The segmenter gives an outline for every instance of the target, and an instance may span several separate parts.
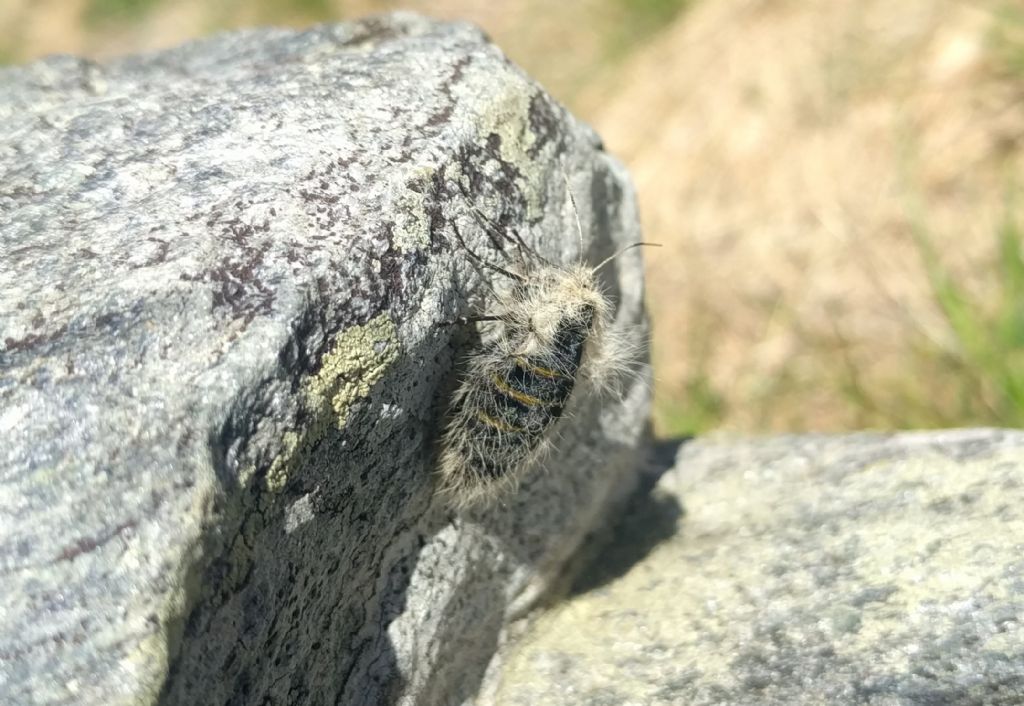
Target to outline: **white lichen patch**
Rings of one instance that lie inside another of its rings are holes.
[[[290,534],[298,528],[313,519],[314,515],[312,504],[312,493],[307,493],[294,502],[286,509],[285,516],[285,533]]]

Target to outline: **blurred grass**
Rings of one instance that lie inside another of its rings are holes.
[[[865,381],[864,373],[851,353],[852,344],[838,328],[826,333],[807,331],[799,333],[808,355],[833,374],[823,382],[848,405],[855,427],[889,429],[983,426],[1024,427],[1024,219],[1015,189],[1009,188],[1002,223],[992,235],[992,259],[984,268],[991,280],[983,293],[971,290],[945,261],[939,244],[920,211],[914,214],[913,241],[925,270],[935,304],[948,335],[937,340],[926,331],[908,324],[911,351],[904,374],[879,384]],[[691,373],[675,394],[658,398],[654,415],[659,436],[670,437],[703,434],[729,421],[728,391],[715,387],[706,369],[716,342],[715,328],[703,325],[700,350],[692,359]],[[772,417],[783,417],[807,394],[804,384],[786,372],[766,382],[761,394],[744,401],[748,413],[767,428]]]
[[[138,21],[161,2],[161,0],[89,0],[82,13],[82,21],[85,26],[96,29],[106,25],[117,23],[128,23]]]
[[[228,29],[238,24],[238,20],[267,24],[279,23],[295,26],[339,19],[338,5],[332,0],[254,0],[247,2],[240,0],[221,0],[209,4],[205,9],[206,20],[202,30],[207,33]],[[88,0],[81,15],[83,27],[98,32],[119,27],[129,27],[139,23],[156,10],[171,7],[174,0]]]
[[[973,293],[944,265],[935,241],[923,226],[915,229],[915,238],[935,300],[952,335],[952,347],[945,349],[933,346],[922,351],[933,362],[940,362],[940,376],[923,382],[929,386],[939,383],[952,389],[958,405],[948,417],[970,424],[1024,426],[1024,261],[1022,254],[1020,218],[1015,206],[1016,197],[1008,196],[1004,220],[994,237],[995,260],[988,268],[993,278],[995,297],[983,297]]]
[[[716,428],[727,418],[729,411],[725,395],[715,387],[706,369],[713,351],[710,345],[715,338],[701,327],[696,327],[700,341],[697,345],[697,356],[691,370],[677,394],[666,395],[655,381],[655,426],[659,436],[670,438],[688,436]]]
[[[609,0],[609,11],[613,18],[605,43],[609,58],[614,61],[620,59],[673,22],[686,9],[693,4],[693,0]]]
[[[1005,192],[1002,220],[991,236],[989,261],[981,266],[988,287],[971,288],[964,277],[947,264],[940,241],[929,226],[927,206],[912,197],[908,206],[913,241],[947,335],[937,340],[920,329],[910,332],[913,359],[904,378],[891,381],[892,393],[887,396],[858,385],[855,371],[847,367],[846,399],[863,410],[871,412],[877,425],[892,428],[921,428],[951,426],[1024,426],[1024,218],[1017,193],[1016,175],[1011,172],[1002,176]],[[1024,6],[1009,2],[996,5],[986,50],[995,70],[1015,80],[1024,79]],[[914,138],[905,137],[908,147]],[[913,178],[906,181],[913,190]]]
[[[724,325],[702,327],[703,347],[688,355],[689,371],[684,381],[672,381],[671,393],[656,396],[655,426],[662,437],[704,433],[721,426],[751,430],[768,428],[817,429],[815,401],[827,396],[833,409],[845,407],[839,416],[846,428],[900,429],[963,426],[1024,427],[1024,211],[1015,186],[1018,176],[1010,170],[1001,178],[1006,194],[1001,223],[988,234],[989,260],[971,263],[969,271],[952,263],[959,259],[958,240],[939,236],[929,219],[929,204],[918,202],[925,190],[920,176],[906,177],[904,187],[917,196],[907,198],[909,237],[920,263],[940,331],[908,311],[893,312],[903,323],[904,350],[900,370],[881,375],[864,363],[871,356],[835,324],[830,331],[803,329],[793,301],[780,304],[793,337],[799,341],[803,367],[791,360],[738,401],[730,392],[729,380],[715,383],[706,349],[723,348],[728,338]],[[987,63],[1011,90],[1020,93],[1024,76],[1024,6],[1019,2],[995,2],[979,7],[992,15],[983,49]],[[830,88],[837,72],[863,83],[880,73],[856,66],[847,55],[835,66],[825,66]],[[767,321],[775,315],[766,304],[757,315]],[[913,128],[904,137],[908,151],[915,140]],[[971,219],[969,211],[962,215],[965,239]],[[1007,152],[1019,152],[1019,141],[1007,142]],[[742,406],[744,421],[737,427],[735,419]],[[813,372],[807,373],[806,360],[813,360]],[[848,100],[839,100],[840,107],[848,110]]]
[[[1005,2],[996,8],[996,20],[993,24],[990,36],[990,45],[993,56],[1001,67],[1008,75],[1016,77],[1024,77],[1024,8],[1018,3]]]

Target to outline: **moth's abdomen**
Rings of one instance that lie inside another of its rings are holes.
[[[467,428],[461,444],[466,466],[463,472],[476,477],[482,482],[494,481],[510,475],[529,458],[552,423],[560,417],[575,383],[575,377],[542,365],[546,362],[522,356],[512,357],[488,371],[487,375],[468,383],[476,386],[465,398],[466,406],[461,413]]]
[[[475,367],[463,383],[446,437],[442,468],[446,485],[453,494],[473,496],[486,493],[487,488],[503,481],[512,482],[519,471],[530,462],[546,433],[561,416],[576,383],[589,330],[589,321],[566,323],[558,327],[553,342],[543,350],[488,358],[488,364]]]

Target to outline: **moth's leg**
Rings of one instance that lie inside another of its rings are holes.
[[[453,220],[452,224],[453,230],[460,244],[475,263],[493,270],[508,277],[513,280],[522,281],[526,280],[525,276],[506,269],[488,261],[473,251],[468,245],[463,238],[461,232]]]
[[[471,211],[484,229],[491,237],[492,242],[504,252],[504,248],[499,241],[495,241],[495,237],[512,243],[517,248],[520,264],[527,269],[527,256],[548,265],[552,264],[530,247],[522,238],[516,229],[511,227],[503,227],[481,211],[476,205],[465,187],[461,182],[456,182]]]
[[[442,321],[435,324],[437,326],[466,325],[474,323],[505,320],[507,317],[500,315],[489,315],[487,316],[482,316],[458,317],[454,320],[450,321]]]

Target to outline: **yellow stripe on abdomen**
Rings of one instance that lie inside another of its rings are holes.
[[[492,383],[500,390],[508,396],[529,407],[546,406],[548,403],[541,399],[515,389],[512,387],[497,374],[492,374]]]
[[[537,375],[550,379],[557,379],[567,377],[551,369],[533,365],[524,358],[516,356],[515,361],[517,365]]]
[[[478,420],[500,431],[514,433],[523,432],[522,428],[511,425],[504,421],[493,417],[481,410],[479,410],[475,413]]]

